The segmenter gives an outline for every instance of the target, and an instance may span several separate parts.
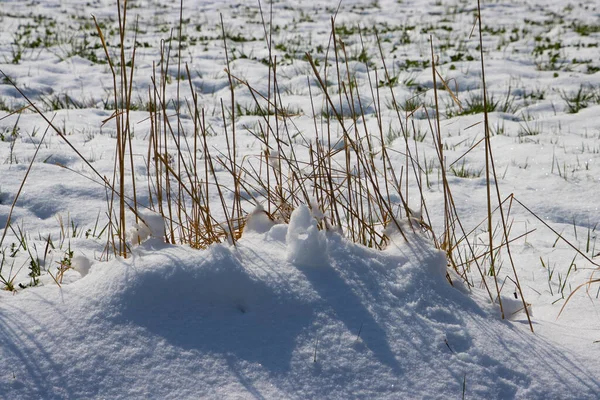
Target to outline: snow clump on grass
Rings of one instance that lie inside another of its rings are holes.
[[[317,224],[310,211],[306,205],[301,205],[292,213],[286,237],[287,247],[287,260],[299,266],[322,266],[328,264],[327,245],[327,240],[324,232],[318,230]]]

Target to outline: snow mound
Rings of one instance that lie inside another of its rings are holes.
[[[131,228],[127,238],[129,243],[138,244],[150,238],[160,239],[164,239],[164,225],[165,227],[164,219],[161,215],[155,212],[147,210],[139,210],[138,214],[141,220]]]
[[[411,236],[408,244],[397,240],[381,253],[349,242],[338,235],[318,231],[308,208],[302,206],[294,212],[289,225],[273,225],[267,232],[261,222],[234,246],[215,245],[204,251],[146,241],[136,248],[133,258],[95,265],[84,278],[68,286],[34,288],[0,302],[0,394],[9,399],[51,398],[292,398],[461,398],[465,384],[467,398],[533,399],[566,398],[576,393],[578,398],[594,398],[600,389],[596,376],[582,367],[571,363],[561,350],[527,332],[526,327],[497,319],[495,310],[452,287],[445,278],[445,257],[420,236]]]
[[[244,227],[244,235],[248,234],[249,232],[264,233],[268,232],[274,224],[274,223],[270,218],[267,213],[261,205],[258,205],[253,211],[247,218]]]
[[[286,238],[288,247],[287,252],[287,260],[292,263],[301,266],[322,266],[328,263],[327,248],[327,244],[324,233],[318,230],[316,222],[307,206],[303,205],[292,212]]]

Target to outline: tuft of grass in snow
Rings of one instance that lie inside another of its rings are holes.
[[[455,176],[461,178],[476,178],[480,177],[483,173],[483,169],[474,169],[467,166],[465,161],[463,160],[459,166],[450,166],[450,172]]]
[[[392,28],[375,27],[365,30],[331,22],[329,46],[320,45],[304,55],[306,44],[298,40],[278,45],[271,40],[274,29],[261,14],[267,56],[258,60],[266,67],[267,85],[249,82],[238,76],[233,62],[255,57],[240,45],[257,39],[228,29],[221,20],[221,37],[226,56],[225,72],[228,83],[228,100],[222,100],[217,110],[205,109],[182,53],[192,40],[183,32],[183,8],[178,26],[160,47],[159,59],[153,66],[148,98],[133,101],[137,46],[150,47],[136,41],[139,28],[134,24],[132,41],[128,35],[127,2],[118,2],[118,27],[107,34],[118,38],[117,53],[106,41],[107,26],[94,19],[94,27],[101,44],[92,48],[104,51],[106,65],[114,81],[104,105],[115,112],[104,122],[116,124],[115,167],[112,177],[101,176],[75,148],[71,147],[96,175],[108,196],[107,252],[127,257],[142,235],[128,235],[132,228],[147,224],[140,209],[147,206],[164,220],[164,230],[159,234],[168,242],[203,248],[220,241],[235,244],[242,234],[247,214],[261,203],[269,219],[288,223],[291,212],[301,204],[310,204],[320,229],[341,232],[352,241],[376,248],[384,248],[389,240],[385,233],[395,229],[406,238],[409,231],[424,232],[447,256],[449,267],[469,285],[471,268],[480,274],[491,301],[503,306],[498,278],[502,265],[510,264],[512,277],[521,291],[510,249],[511,238],[510,209],[515,202],[522,205],[513,195],[501,197],[494,161],[491,137],[501,132],[500,125],[493,133],[488,114],[494,111],[515,114],[517,101],[510,91],[498,101],[486,88],[482,20],[478,12],[481,90],[471,91],[463,105],[458,99],[458,90],[451,90],[438,64],[439,56],[431,35],[431,56],[415,60],[405,59],[388,69],[380,34]],[[457,114],[481,116],[484,137],[456,159],[460,160],[470,151],[486,158],[483,170],[470,170],[466,163],[448,165],[449,148],[443,143],[439,101],[450,101],[462,110]],[[479,244],[462,224],[447,174],[463,177],[485,176],[487,217],[480,225],[486,236]],[[307,87],[313,112],[301,112],[282,103],[286,89],[280,86],[282,64],[298,64],[311,74]],[[133,133],[131,111],[146,109],[150,126],[145,164],[147,175],[145,188],[141,188],[131,144]],[[432,174],[437,170],[443,199],[444,227],[434,230],[425,192],[432,188]],[[562,61],[562,43],[539,39],[533,54],[546,63],[539,68],[555,70]],[[238,140],[241,116],[257,122],[246,131],[261,144],[261,153],[241,156]],[[454,66],[476,61],[463,44],[448,53],[451,39],[440,44]],[[74,107],[87,104],[61,94],[46,99],[50,110]],[[438,32],[449,36],[454,29],[449,25],[425,26],[420,32]],[[312,116],[313,132],[296,128],[295,118]],[[588,100],[583,92],[564,98],[578,109]],[[20,62],[27,47],[21,39],[14,47],[13,61]],[[429,139],[437,158],[425,158],[419,148]],[[431,70],[431,85],[422,85],[414,73]],[[399,103],[394,88],[405,86],[412,94]],[[225,139],[226,150],[216,150],[211,141],[215,134]],[[412,44],[412,29],[403,27],[402,45]],[[66,133],[44,117],[51,128],[69,145]],[[523,95],[524,99],[543,100],[544,91]],[[540,134],[526,124],[519,137]],[[358,62],[367,73],[359,77],[350,66]],[[68,252],[59,263],[62,274],[69,266]],[[193,129],[187,132],[183,127],[184,117],[193,120]],[[215,131],[211,117],[219,116],[222,129]],[[367,34],[375,37],[375,46],[368,47],[364,39]],[[392,162],[391,152],[402,154],[403,163]],[[142,190],[148,194],[147,205],[137,201]],[[496,35],[521,35],[525,32],[487,32]],[[23,95],[35,112],[43,116],[43,112]],[[9,288],[11,273],[0,279]],[[558,283],[564,290],[569,273]],[[360,79],[370,81],[368,86],[358,84]],[[238,100],[244,94],[251,104]],[[521,293],[525,312],[529,308]],[[495,288],[489,289],[487,282],[491,280]],[[386,111],[394,116],[390,123]],[[417,190],[408,190],[415,182]]]
[[[598,89],[592,86],[587,86],[581,85],[576,92],[567,93],[565,90],[560,93],[562,99],[565,101],[568,113],[572,113],[573,114],[578,113],[582,109],[586,108],[592,103],[598,103],[600,100],[600,94],[598,93]]]

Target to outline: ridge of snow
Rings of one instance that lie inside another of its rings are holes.
[[[52,398],[328,398],[460,398],[464,380],[471,398],[565,398],[576,392],[579,399],[594,398],[600,389],[591,372],[572,363],[560,350],[517,324],[499,320],[494,306],[482,307],[471,297],[449,285],[445,277],[445,255],[431,247],[425,238],[412,234],[409,243],[395,241],[383,252],[350,243],[337,234],[318,231],[306,206],[293,212],[289,226],[280,224],[263,233],[251,231],[234,246],[219,244],[200,252],[185,246],[171,246],[150,240],[137,247],[132,258],[93,266],[89,274],[70,285],[39,287],[6,299],[0,306],[0,360],[0,393],[9,399]]]

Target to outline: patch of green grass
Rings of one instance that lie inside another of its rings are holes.
[[[72,97],[65,93],[66,94],[56,94],[40,98],[45,105],[48,110],[56,111],[63,109],[81,109],[87,107],[82,103],[72,98]]]
[[[12,112],[10,111],[12,111],[10,106],[8,104],[4,98],[5,97],[0,97],[0,111]]]
[[[226,38],[234,42],[235,42],[239,43],[244,42],[254,41],[256,39],[252,38],[246,37],[241,33],[237,32],[239,33],[226,33]]]
[[[562,69],[567,63],[561,53],[564,47],[561,41],[551,41],[548,37],[544,40],[540,37],[536,37],[536,41],[537,43],[532,52],[532,54],[536,60],[536,66],[539,71],[550,71]]]
[[[582,36],[590,36],[591,34],[598,33],[600,32],[600,24],[595,25],[585,24],[577,21],[572,23],[571,27],[573,31]]]
[[[561,98],[565,101],[568,113],[574,114],[578,112],[582,109],[586,108],[592,103],[596,103],[599,101],[599,97],[597,88],[590,86],[581,85],[577,92],[568,93],[565,91],[561,91]]]
[[[590,63],[585,67],[587,68],[586,71],[587,74],[593,74],[599,71],[600,71],[600,67],[593,65]]]
[[[450,61],[453,62],[469,61],[473,61],[474,57],[467,53],[461,52],[459,51],[452,55],[450,55]]]
[[[426,59],[422,60],[416,60],[406,59],[404,62],[404,67],[407,69],[425,69],[429,68],[430,64],[430,60]]]
[[[401,104],[401,109],[405,112],[410,114],[416,111],[422,104],[422,103],[419,98],[419,96],[413,96],[405,99],[402,105]]]
[[[469,179],[470,178],[477,178],[482,176],[483,172],[483,168],[477,169],[472,168],[467,166],[465,161],[463,160],[459,166],[452,165],[450,168],[450,173],[455,176],[461,178]]]
[[[546,95],[546,91],[545,90],[540,88],[537,88],[530,91],[525,90],[523,97],[525,99],[529,99],[539,101],[544,100]]]
[[[387,109],[397,112],[402,111],[407,114],[412,114],[423,105],[422,101],[419,95],[414,95],[404,99],[400,105],[392,100],[387,100],[385,104]]]
[[[465,101],[461,110],[457,113],[450,110],[447,113],[447,117],[450,118],[459,115],[472,115],[487,112],[489,113],[494,112],[500,112],[513,114],[516,110],[514,103],[515,98],[511,93],[511,91],[509,87],[505,98],[497,100],[494,95],[489,96],[486,103],[484,103],[482,94],[475,92],[470,92],[468,97]]]
[[[235,110],[237,116],[258,116],[263,117],[268,115],[272,116],[276,114],[275,110],[271,107],[267,108],[266,107],[262,107],[255,103],[255,104],[248,106],[238,103],[236,103]],[[304,112],[300,109],[291,107],[287,107],[279,108],[278,106],[277,115],[284,117],[288,117],[301,114]]]
[[[12,292],[16,291],[15,282],[16,275],[17,271],[15,271],[14,266],[15,263],[14,260],[10,264],[10,268],[6,268],[8,264],[6,257],[6,249],[2,249],[0,252],[0,281],[4,286],[3,290],[11,291]],[[7,273],[6,269],[9,269]]]
[[[521,138],[531,136],[536,136],[540,134],[541,132],[541,127],[538,123],[530,124],[525,120],[522,125],[520,124],[518,132],[518,136]]]
[[[395,75],[397,76],[392,76],[387,79],[380,79],[378,83],[378,87],[394,87],[398,85],[399,81],[399,75]]]

